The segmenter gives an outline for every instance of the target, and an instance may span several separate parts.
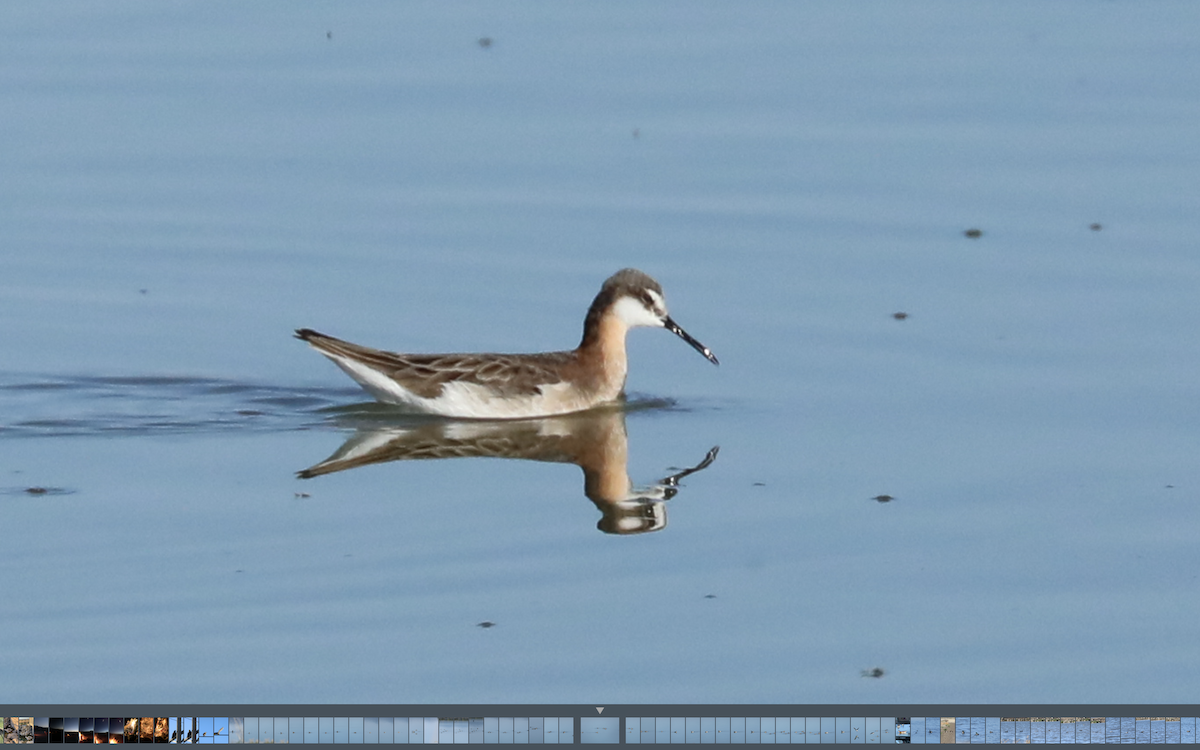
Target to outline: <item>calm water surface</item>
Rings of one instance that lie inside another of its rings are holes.
[[[7,602],[0,638],[8,646],[0,699],[18,702],[605,702],[1176,702],[1196,694],[1200,611],[1199,318],[1198,122],[1200,118],[1200,9],[1191,3],[639,4],[576,6],[411,3],[326,6],[82,2],[0,9],[0,86],[6,147],[0,155],[0,509]],[[301,325],[385,349],[537,351],[575,346],[588,301],[611,272],[637,266],[663,282],[674,318],[722,358],[718,369],[664,331],[633,331],[628,410],[503,428],[434,423],[374,407],[336,368],[290,336]]]

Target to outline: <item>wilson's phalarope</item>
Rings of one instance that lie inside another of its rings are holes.
[[[606,280],[587,312],[581,345],[570,351],[530,354],[398,354],[361,346],[301,328],[295,334],[334,362],[379,401],[404,405],[426,413],[459,418],[498,419],[530,418],[582,411],[620,399],[628,371],[624,337],[631,327],[663,327],[682,338],[715,365],[719,362],[712,352],[678,326],[668,315],[661,286],[651,277],[634,269],[623,269]]]

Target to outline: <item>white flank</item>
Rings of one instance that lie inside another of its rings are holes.
[[[588,403],[577,394],[570,383],[541,385],[539,394],[516,398],[506,398],[481,385],[459,382],[444,383],[440,396],[432,399],[415,395],[384,374],[357,361],[320,352],[328,357],[378,401],[405,406],[421,412],[443,416],[473,419],[518,419],[570,413],[590,408],[593,404]]]
[[[354,360],[317,350],[329,358],[369,393],[378,400],[385,403],[408,405],[421,409],[420,402],[425,401],[399,386],[395,381],[380,372]]]

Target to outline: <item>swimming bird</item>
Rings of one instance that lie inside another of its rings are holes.
[[[680,337],[715,365],[720,363],[713,352],[687,333],[669,316],[660,284],[644,272],[626,268],[607,278],[585,316],[582,341],[571,351],[525,354],[401,354],[360,346],[304,328],[294,334],[324,354],[380,402],[404,405],[420,412],[456,418],[495,419],[531,418],[581,411],[620,400],[627,377],[626,334],[633,327],[663,327]]]

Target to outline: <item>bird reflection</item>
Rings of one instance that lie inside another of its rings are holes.
[[[698,465],[679,471],[647,486],[635,486],[627,473],[628,445],[624,409],[611,408],[575,414],[528,420],[486,421],[410,420],[402,424],[358,421],[355,432],[331,457],[296,474],[304,479],[389,461],[487,457],[577,464],[584,472],[584,494],[603,514],[597,529],[608,534],[635,534],[661,530],[667,525],[666,502],[678,493],[680,479],[709,467],[717,457],[718,447],[712,448]]]

